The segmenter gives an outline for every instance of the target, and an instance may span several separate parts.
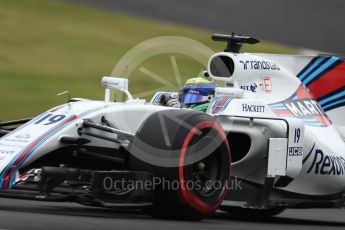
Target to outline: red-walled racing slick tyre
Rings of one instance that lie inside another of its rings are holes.
[[[153,216],[161,218],[196,219],[201,219],[209,215],[218,209],[227,193],[230,182],[230,164],[231,162],[229,145],[224,132],[219,125],[212,117],[200,112],[178,110],[168,111],[160,111],[150,116],[139,129],[130,151],[137,153],[130,159],[130,167],[136,170],[149,171],[156,177],[161,178],[166,183],[158,185],[154,194],[153,206],[149,211]],[[169,189],[167,181],[171,185]],[[152,158],[159,159],[157,162]],[[144,160],[145,157],[151,160]],[[178,182],[177,187],[175,182]]]

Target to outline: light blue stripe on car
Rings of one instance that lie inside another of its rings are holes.
[[[220,103],[222,99],[218,99],[215,103],[212,108],[212,112],[213,111],[217,108]]]
[[[231,101],[233,99],[228,99],[224,104],[222,108],[218,111],[218,113],[222,112],[226,109],[228,105]]]
[[[326,58],[322,57],[319,57],[319,59],[315,61],[316,62],[312,64],[303,74],[299,76],[299,79],[303,80],[313,69],[314,71],[314,67],[315,68]]]
[[[333,58],[330,58],[327,62],[322,65],[307,77],[303,80],[303,84],[306,85],[311,81],[318,75],[321,73],[333,64],[338,60],[340,59],[336,57],[331,57]]]
[[[323,107],[325,109],[327,109],[333,106],[340,104],[345,103],[345,99],[344,99],[337,101],[329,104]]]
[[[340,92],[334,95],[324,99],[319,102],[321,106],[324,106],[325,103],[326,105],[326,103],[331,101],[340,97],[345,96],[345,91],[341,92]]]

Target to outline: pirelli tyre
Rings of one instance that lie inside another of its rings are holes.
[[[149,211],[152,216],[160,218],[198,220],[208,216],[218,209],[228,192],[230,181],[230,169],[231,161],[229,144],[225,133],[218,123],[210,116],[204,113],[190,110],[173,109],[158,112],[153,114],[146,119],[137,132],[134,140],[129,148],[130,152],[129,167],[131,170],[151,172],[154,176],[153,186],[154,192],[153,206]]]

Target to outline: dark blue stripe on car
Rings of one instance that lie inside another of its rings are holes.
[[[315,69],[321,64],[322,64],[325,59],[326,61],[325,57],[318,57],[314,58],[297,76],[300,80],[302,80],[306,77]]]
[[[332,58],[328,58],[328,60],[324,63],[322,64],[316,69],[308,75],[302,80],[302,83],[307,86],[308,85],[312,83],[312,82],[316,80],[326,72],[338,64],[339,58],[335,57],[330,57]]]

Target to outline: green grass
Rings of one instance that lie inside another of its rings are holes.
[[[108,12],[82,6],[47,0],[27,0],[23,1],[1,0],[0,5],[0,120],[13,119],[23,117],[29,117],[65,101],[65,98],[56,96],[57,93],[67,90],[71,92],[73,97],[82,97],[99,99],[103,98],[103,91],[100,82],[102,76],[109,75],[119,59],[131,48],[143,41],[160,36],[181,36],[193,39],[202,43],[216,51],[223,49],[225,44],[212,42],[210,38],[211,32],[180,26],[135,18],[118,13]],[[162,54],[144,61],[130,76],[130,89],[135,93],[140,93],[160,87],[158,83],[151,79],[143,76],[139,68],[144,67],[168,80],[175,79],[170,60],[170,56],[175,55],[183,81],[188,77],[197,75],[204,68],[201,64],[187,56],[179,54]],[[294,49],[276,44],[262,43],[258,45],[245,47],[244,51],[251,52],[296,53]]]

